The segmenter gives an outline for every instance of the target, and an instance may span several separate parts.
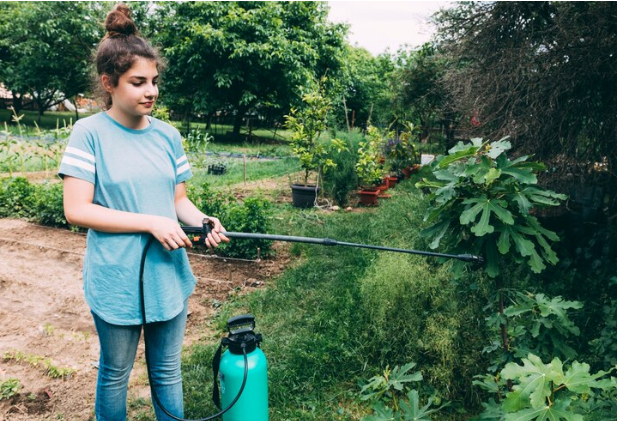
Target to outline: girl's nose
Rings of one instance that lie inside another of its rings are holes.
[[[157,86],[153,84],[149,84],[147,87],[145,94],[146,97],[153,97],[157,95],[158,91],[158,90]]]

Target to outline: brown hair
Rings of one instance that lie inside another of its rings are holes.
[[[111,82],[114,87],[118,85],[119,78],[132,67],[138,57],[153,61],[159,70],[164,69],[164,63],[157,50],[146,40],[139,35],[136,26],[131,17],[131,10],[124,4],[118,4],[106,17],[105,24],[106,34],[99,44],[95,56],[96,69],[97,73],[95,87],[104,101],[104,108],[109,109],[112,104],[112,97],[104,88],[99,77],[105,75],[109,76]]]

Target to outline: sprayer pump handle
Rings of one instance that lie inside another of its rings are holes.
[[[229,333],[234,334],[238,334],[242,333],[253,332],[255,328],[255,317],[250,314],[244,314],[246,315],[241,315],[230,318],[227,322],[227,328]]]

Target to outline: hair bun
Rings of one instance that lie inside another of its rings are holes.
[[[105,27],[109,37],[121,35],[129,36],[137,33],[137,28],[131,17],[131,10],[124,4],[118,4],[107,16],[105,22]]]

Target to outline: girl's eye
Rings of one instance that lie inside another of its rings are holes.
[[[157,85],[158,84],[158,80],[154,80],[153,83],[153,85]]]
[[[133,86],[137,87],[142,85],[142,83],[140,82],[135,82],[137,83],[133,83]]]

